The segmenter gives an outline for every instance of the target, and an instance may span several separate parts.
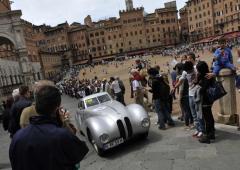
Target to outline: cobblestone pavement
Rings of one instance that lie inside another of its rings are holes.
[[[152,124],[149,135],[148,140],[133,140],[128,143],[118,147],[111,151],[104,158],[98,157],[89,144],[90,151],[81,163],[81,169],[84,170],[153,170],[219,170],[240,170],[239,162],[240,152],[240,134],[237,130],[237,128],[218,124],[216,126],[216,136],[217,140],[211,144],[201,144],[195,139],[191,137],[192,131],[188,131],[184,130],[182,123],[178,122],[176,127],[163,131],[158,130],[154,123],[156,118],[153,114],[152,119]],[[11,169],[8,157],[9,139],[8,134],[3,131],[1,126],[0,135],[0,169],[6,170]],[[77,101],[68,97],[63,97],[64,106],[69,109],[72,113],[76,112]]]

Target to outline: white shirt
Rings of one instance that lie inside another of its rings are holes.
[[[196,91],[196,87],[198,87],[194,84],[194,80],[196,79],[197,74],[195,69],[194,68],[194,72],[189,74],[185,71],[184,70],[180,79],[181,81],[181,79],[185,79],[185,77],[188,81],[189,87],[189,96],[194,96],[194,95]]]
[[[102,82],[101,87],[101,92],[106,92],[108,92],[109,87],[109,83],[107,82],[106,81],[105,87],[105,91],[104,90],[103,88],[104,84]]]
[[[141,90],[142,87],[141,82],[136,80],[135,79],[132,83],[133,91],[136,91],[139,87]]]
[[[120,85],[119,84],[117,80],[116,80],[114,81],[113,81],[111,85],[111,90],[112,88],[115,94],[117,93],[120,93],[121,91]]]

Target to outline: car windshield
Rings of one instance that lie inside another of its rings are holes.
[[[97,98],[95,97],[96,98],[92,98],[85,100],[86,106],[89,107],[94,106],[99,104],[99,102]]]
[[[86,106],[89,107],[97,105],[103,103],[110,101],[111,101],[111,97],[110,99],[109,95],[105,94],[104,95],[88,99],[85,100]]]
[[[106,94],[105,95],[99,96],[98,99],[100,103],[104,103],[110,101],[111,100],[109,96]]]

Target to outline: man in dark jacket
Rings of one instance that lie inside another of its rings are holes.
[[[39,116],[33,117],[30,120],[30,125],[18,131],[14,136],[11,143],[9,151],[9,155],[12,167],[13,170],[75,170],[75,165],[79,163],[87,153],[88,149],[85,143],[81,141],[67,129],[60,127],[63,123],[64,119],[64,114],[60,110],[61,99],[61,95],[58,89],[54,87],[50,86],[45,86],[40,89],[35,95],[36,105],[35,105],[37,113],[39,113]]]
[[[153,99],[155,107],[155,110],[158,116],[158,119],[159,129],[165,130],[166,129],[165,124],[165,122],[167,122],[169,126],[174,126],[174,123],[171,117],[169,109],[169,101],[170,87],[164,81],[163,77],[159,75],[159,72],[154,68],[152,68],[148,70],[148,73],[151,79],[151,90],[149,90],[153,95]]]
[[[19,88],[19,92],[20,96],[18,100],[18,101],[13,104],[10,112],[10,116],[9,129],[8,129],[10,133],[10,137],[14,137],[12,136],[21,128],[20,125],[20,117],[22,112],[24,108],[29,107],[31,105],[31,101],[29,100],[30,96],[30,92],[28,86],[22,86]]]

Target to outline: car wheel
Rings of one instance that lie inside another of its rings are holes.
[[[102,157],[103,155],[104,157],[104,153],[105,153],[103,149],[98,147],[95,141],[93,139],[91,143],[92,144],[94,149],[97,153],[98,155]]]
[[[148,132],[145,133],[140,135],[140,138],[144,140],[147,139],[148,135]]]
[[[90,130],[89,129],[87,130],[89,142],[91,143],[94,149],[97,153],[98,155],[102,157],[103,155],[104,157],[104,153],[105,153],[103,149],[99,147],[98,146],[95,141],[96,140],[92,139],[92,136]]]

